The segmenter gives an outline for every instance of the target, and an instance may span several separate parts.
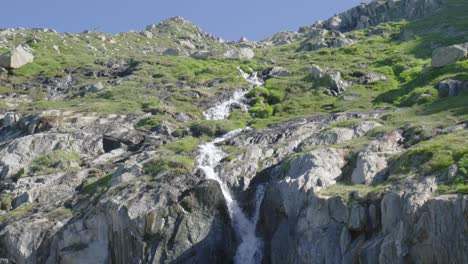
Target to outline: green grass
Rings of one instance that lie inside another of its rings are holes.
[[[164,156],[156,158],[144,164],[144,168],[145,174],[155,177],[159,175],[160,173],[165,172],[170,172],[180,174],[187,173],[193,171],[194,167],[194,162],[192,158],[186,156],[178,155],[172,155],[170,156]]]
[[[456,178],[453,183],[449,184],[445,184],[439,185],[438,190],[438,194],[462,194],[467,195],[468,193],[468,181],[467,177],[463,178],[461,177]]]
[[[1,215],[0,216],[0,223],[5,223],[3,222],[9,221],[23,217],[29,213],[33,211],[33,209],[38,205],[35,203],[26,203],[5,214]]]
[[[447,169],[451,166],[459,162],[463,162],[468,152],[468,131],[464,130],[459,132],[438,136],[429,140],[421,142],[410,148],[398,157],[392,166],[393,167],[392,171],[399,173],[417,172],[423,175],[429,175],[436,172],[441,172]]]
[[[77,171],[81,162],[79,155],[73,151],[56,150],[49,153],[43,155],[33,160],[30,166],[30,171],[32,175],[41,175],[50,174],[62,171],[67,172]]]
[[[240,128],[245,128],[246,124],[243,120],[236,120],[229,119],[225,120],[207,120],[196,122],[190,125],[190,129],[194,135],[194,136],[199,137],[206,136],[210,137],[214,137],[222,135],[232,130]]]
[[[93,195],[100,194],[105,192],[110,188],[112,180],[112,173],[106,175],[99,178],[91,178],[86,180],[83,185],[82,192],[83,194],[88,195]]]
[[[188,154],[192,152],[197,148],[200,143],[200,139],[199,138],[189,137],[185,137],[181,139],[167,144],[163,146],[162,145],[162,149],[171,151],[172,152],[178,154]]]
[[[333,185],[332,185],[319,191],[318,194],[326,196],[339,196],[346,200],[349,199],[352,192],[357,192],[363,197],[367,196],[368,194],[372,192],[376,193],[380,193],[390,186],[384,184],[376,185],[372,185],[350,184],[338,183]]]

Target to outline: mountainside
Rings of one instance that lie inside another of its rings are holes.
[[[91,31],[75,34],[61,33],[48,29],[3,29],[0,35],[0,263],[468,263],[468,45],[468,2],[464,0],[375,0],[292,32],[280,32],[262,41],[252,42],[244,38],[237,42],[226,42],[180,17],[171,18],[137,32],[126,32],[113,35]]]

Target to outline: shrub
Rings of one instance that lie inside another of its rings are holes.
[[[252,117],[259,118],[267,118],[273,115],[273,107],[265,103],[257,103],[249,109],[249,111]]]

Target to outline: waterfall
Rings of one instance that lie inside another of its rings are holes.
[[[264,194],[264,186],[258,186],[255,195],[255,209],[251,218],[247,217],[242,210],[238,203],[232,195],[228,186],[219,176],[215,169],[226,156],[226,154],[217,144],[222,142],[235,136],[242,132],[242,128],[230,132],[221,137],[217,138],[210,142],[200,145],[197,160],[197,168],[203,171],[206,178],[217,181],[220,186],[225,199],[232,225],[238,237],[240,242],[235,254],[234,261],[235,264],[257,264],[261,262],[263,250],[263,242],[260,238],[256,236],[256,228],[260,213],[260,209]],[[245,90],[236,91],[232,97],[216,106],[206,110],[203,114],[207,120],[219,120],[227,118],[230,114],[232,105],[236,104],[240,106],[242,110],[247,111],[249,107],[242,102],[242,99],[249,90],[253,88],[264,84],[262,79],[258,77],[257,73],[249,74],[238,68],[243,77],[249,82],[249,88]]]
[[[243,129],[239,129],[230,132],[223,136],[212,141],[199,146],[199,153],[197,159],[197,167],[204,172],[207,179],[211,179],[217,181],[221,187],[222,192],[225,199],[233,227],[240,240],[240,243],[234,259],[234,263],[239,264],[259,264],[262,258],[263,246],[262,240],[256,236],[256,227],[259,217],[261,203],[263,199],[264,190],[264,186],[258,186],[256,192],[255,210],[253,216],[249,219],[244,213],[237,202],[233,197],[227,185],[219,176],[214,169],[226,155],[216,144],[224,141],[240,133]]]
[[[253,88],[264,84],[263,80],[259,77],[257,71],[252,74],[245,73],[239,66],[238,68],[243,78],[249,82],[249,88],[235,91],[231,97],[227,100],[215,106],[204,111],[203,114],[206,120],[221,120],[229,117],[233,105],[237,105],[243,111],[248,111],[248,106],[241,101],[247,93]]]

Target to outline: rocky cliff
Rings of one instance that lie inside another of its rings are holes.
[[[177,17],[149,26],[144,30],[113,35],[90,31],[77,34],[63,34],[47,29],[7,29],[0,31],[0,51],[5,62],[27,57],[27,62],[0,69],[0,263],[466,263],[468,259],[468,128],[467,83],[468,4],[462,0],[378,1],[364,4],[295,32],[281,32],[262,42],[226,42],[205,32],[187,20]]]

